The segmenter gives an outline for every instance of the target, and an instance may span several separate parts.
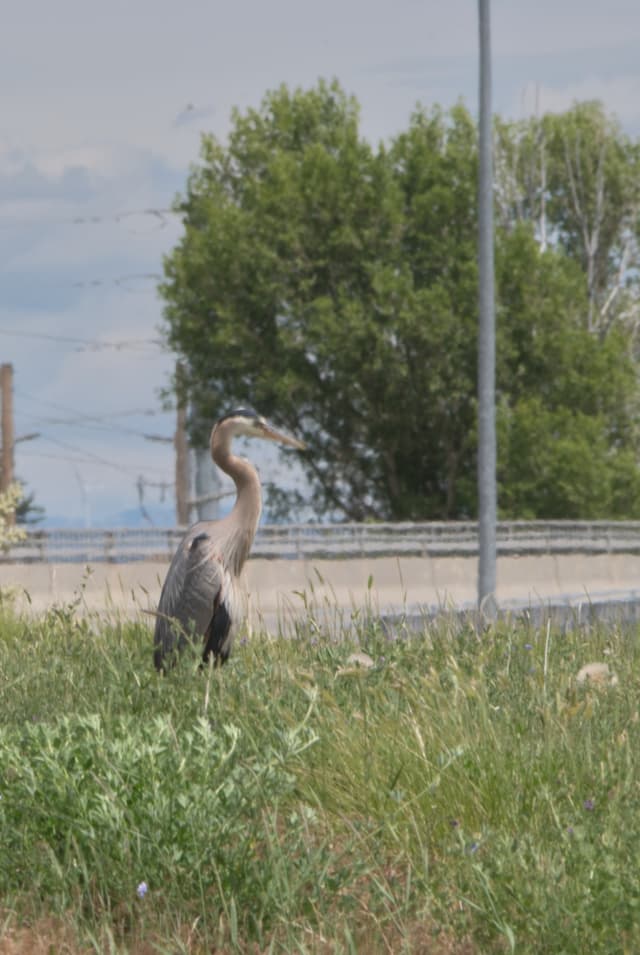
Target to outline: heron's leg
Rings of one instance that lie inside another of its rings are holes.
[[[225,603],[221,602],[215,609],[210,625],[205,634],[205,643],[202,660],[206,663],[212,654],[216,662],[221,664],[227,661],[230,651],[230,643],[228,639],[232,621]]]

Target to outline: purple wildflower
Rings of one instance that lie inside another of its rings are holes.
[[[532,650],[533,648],[532,644],[528,643],[524,644],[524,649],[527,650]]]
[[[142,899],[145,897],[148,891],[148,887],[147,882],[143,881],[138,884],[136,889],[136,893],[139,898]]]
[[[583,805],[584,809],[588,811],[592,811],[595,807],[595,803],[593,799],[589,798],[584,801]]]

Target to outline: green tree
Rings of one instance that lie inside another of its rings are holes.
[[[622,328],[613,329],[604,341],[590,333],[585,322],[587,291],[579,266],[568,257],[551,249],[541,252],[530,229],[521,226],[498,245],[497,266],[499,296],[498,317],[498,454],[501,515],[505,517],[588,518],[622,517],[640,514],[640,473],[636,464],[638,452],[638,399],[635,368],[629,352],[629,337]]]
[[[25,533],[22,528],[15,526],[15,516],[21,500],[23,492],[19,483],[13,482],[0,496],[0,550],[8,550],[12,544],[25,540]]]
[[[210,421],[233,404],[249,402],[305,438],[311,450],[302,460],[309,479],[310,500],[317,513],[356,520],[473,517],[476,506],[476,392],[477,318],[476,212],[477,145],[475,123],[461,104],[449,112],[417,110],[407,129],[387,147],[373,148],[358,132],[358,105],[335,84],[320,83],[315,89],[291,92],[285,86],[267,95],[259,109],[235,114],[227,147],[205,136],[200,163],[192,170],[181,205],[185,233],[165,263],[164,297],[168,341],[190,368],[184,387],[198,420]],[[634,466],[637,439],[632,425],[636,384],[624,330],[608,335],[605,348],[588,330],[589,295],[580,261],[566,248],[536,241],[534,215],[521,213],[505,221],[497,233],[500,425],[500,498],[504,515],[561,516],[603,514],[615,507],[639,514]],[[569,477],[574,466],[584,477],[589,471],[579,463],[590,448],[598,451],[596,485]],[[560,481],[564,453],[571,458]]]
[[[586,281],[587,296],[585,313],[589,329],[604,337],[615,324],[623,323],[634,332],[640,318],[639,274],[640,260],[640,145],[625,134],[616,120],[607,114],[599,102],[577,103],[564,113],[546,115],[517,122],[497,122],[497,205],[500,223],[507,229],[524,220],[532,223],[543,251],[550,245],[560,248],[580,265]]]
[[[45,509],[35,502],[35,496],[33,492],[27,492],[25,486],[19,478],[13,483],[20,489],[20,493],[15,497],[15,522],[19,525],[33,525],[38,523],[44,519]]]
[[[26,493],[23,486],[23,495],[16,506],[15,515],[16,523],[20,525],[33,525],[42,521],[45,516],[45,509],[36,503],[34,492]]]
[[[373,518],[450,517],[473,509],[473,480],[464,464],[472,450],[474,406],[475,248],[475,128],[466,111],[459,107],[451,116],[416,114],[409,130],[390,150],[374,149],[359,135],[357,105],[336,86],[322,83],[312,91],[291,93],[285,87],[267,96],[260,110],[236,116],[227,149],[206,137],[200,166],[191,175],[184,204],[185,236],[166,263],[165,295],[170,344],[186,357],[190,369],[189,398],[207,420],[235,401],[251,402],[305,436],[311,450],[305,460],[316,510],[360,520]]]

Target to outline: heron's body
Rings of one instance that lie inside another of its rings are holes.
[[[221,520],[197,522],[188,530],[173,558],[162,589],[156,619],[154,642],[154,660],[156,668],[164,670],[177,652],[183,649],[188,641],[202,641],[204,659],[211,657],[218,663],[224,663],[228,657],[240,619],[241,600],[238,591],[239,578],[252,546],[261,513],[261,489],[257,471],[251,463],[232,454],[230,448],[233,437],[243,435],[267,438],[301,448],[301,443],[275,431],[254,413],[242,409],[222,418],[214,427],[211,436],[211,451],[214,462],[235,481],[237,492],[236,502],[230,514]]]

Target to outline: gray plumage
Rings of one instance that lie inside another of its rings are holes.
[[[261,512],[261,489],[257,471],[250,462],[232,454],[230,449],[233,437],[242,435],[276,441],[301,449],[305,447],[302,443],[273,429],[265,420],[251,411],[239,409],[220,419],[212,430],[210,446],[213,461],[235,481],[237,495],[232,512],[221,520],[198,522],[190,528],[181,542],[171,562],[162,590],[157,612],[154,639],[154,662],[157,669],[165,671],[188,642],[201,643],[205,662],[212,656],[216,664],[223,664],[228,658],[240,619],[240,601],[238,591],[238,580],[251,548]]]

